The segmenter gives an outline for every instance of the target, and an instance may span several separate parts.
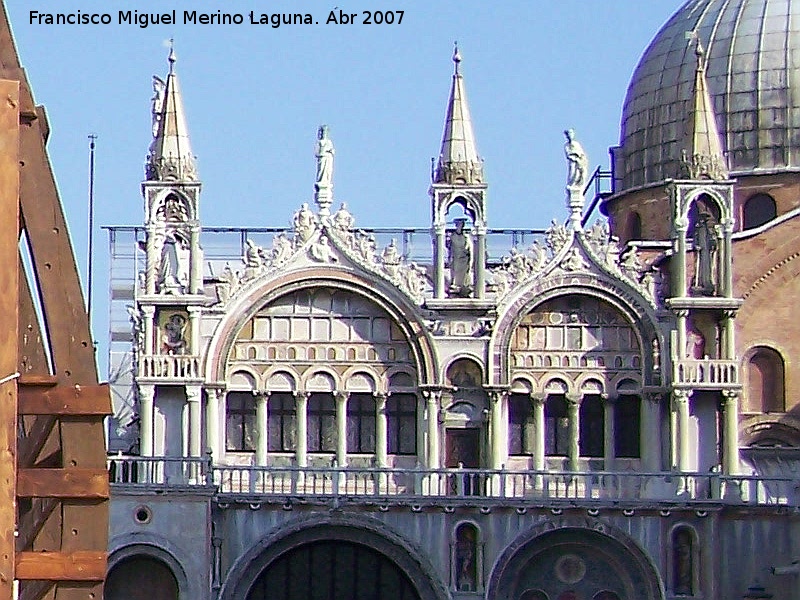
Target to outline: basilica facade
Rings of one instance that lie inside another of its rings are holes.
[[[125,325],[111,334],[117,412],[110,435],[112,498],[107,598],[242,600],[315,598],[579,600],[800,597],[797,569],[800,422],[796,416],[800,327],[792,317],[800,252],[800,84],[793,61],[800,50],[800,2],[787,0],[689,0],[657,34],[633,75],[623,112],[620,144],[612,149],[611,189],[587,198],[595,178],[575,131],[565,130],[565,210],[546,229],[492,230],[487,215],[487,186],[466,97],[461,57],[457,49],[441,147],[430,185],[431,221],[429,229],[371,229],[334,198],[335,136],[326,126],[319,127],[312,201],[296,208],[289,228],[214,228],[199,218],[202,186],[191,145],[173,54],[166,78],[154,80],[152,143],[147,154],[142,227],[111,227],[112,320]]]

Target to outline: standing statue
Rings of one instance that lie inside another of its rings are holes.
[[[716,238],[710,215],[706,213],[701,213],[693,229],[693,244],[696,255],[695,260],[695,276],[694,287],[701,295],[712,295],[715,290],[715,284],[713,260],[717,246]]]
[[[186,276],[186,272],[182,256],[184,248],[180,239],[174,232],[170,231],[165,236],[162,248],[160,266],[158,276],[157,288],[159,293],[182,293]]]
[[[303,203],[298,211],[294,215],[294,228],[296,236],[300,244],[307,242],[312,236],[316,228],[316,224],[314,214],[310,211],[307,203]]]
[[[455,229],[449,238],[449,262],[451,278],[450,291],[453,296],[468,297],[472,291],[471,269],[472,263],[472,241],[469,233],[464,230],[466,219],[455,219]]]
[[[567,140],[564,146],[564,150],[568,165],[567,180],[567,188],[572,189],[577,189],[582,191],[586,184],[588,179],[588,158],[581,144],[575,138],[575,133],[573,129],[563,131]]]
[[[332,142],[328,136],[328,125],[321,125],[318,130],[318,141],[316,147],[317,168],[316,177],[316,188],[331,186],[333,177],[334,157],[335,150]]]
[[[166,84],[163,79],[154,75],[153,78],[153,96],[151,100],[152,126],[152,135],[154,139],[157,136],[163,108],[164,100],[164,95]]]

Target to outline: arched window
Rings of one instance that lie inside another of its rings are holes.
[[[752,352],[747,362],[747,407],[750,412],[785,412],[785,393],[784,364],[781,355],[772,348],[764,347],[756,347]]]
[[[527,455],[532,454],[535,442],[535,434],[531,399],[529,395],[521,394],[511,394],[509,398],[509,453],[512,455]]]
[[[614,404],[615,456],[621,458],[640,458],[640,400],[638,396],[632,395],[621,395]]]
[[[630,240],[640,240],[642,237],[642,225],[640,213],[634,211],[628,215],[626,227],[627,239]]]
[[[776,218],[777,214],[776,204],[773,198],[767,194],[759,193],[749,198],[745,203],[743,209],[742,229],[745,230],[758,227]]]
[[[337,437],[335,419],[335,405],[333,395],[329,393],[313,393],[309,398],[307,408],[307,451],[312,452],[335,452]]]
[[[672,555],[672,573],[673,593],[677,595],[692,596],[696,591],[697,562],[696,553],[697,549],[693,532],[687,527],[678,527],[673,531],[671,551]]]
[[[545,407],[545,454],[551,456],[567,456],[568,452],[569,438],[569,430],[570,426],[567,414],[567,400],[563,394],[549,394],[546,400]]]
[[[268,451],[273,452],[293,452],[296,447],[296,421],[295,398],[292,393],[280,392],[271,394],[268,401]]]
[[[604,431],[605,425],[604,408],[601,396],[596,394],[590,394],[583,397],[580,408],[580,422],[579,442],[580,456],[589,457],[603,457],[604,453]]]
[[[457,527],[455,538],[453,578],[455,589],[459,591],[474,592],[479,590],[478,555],[478,529],[471,523],[462,523]]]
[[[388,454],[412,455],[416,453],[417,401],[416,395],[408,393],[394,393],[386,399],[386,405],[388,444]]]
[[[226,447],[228,451],[239,452],[254,452],[256,443],[256,414],[254,400],[252,392],[232,391],[227,394],[226,407]]]
[[[374,396],[370,393],[351,393],[347,402],[347,453],[374,453],[376,446],[376,406]]]
[[[526,590],[519,599],[522,600],[549,600],[548,596],[543,591],[539,590]]]

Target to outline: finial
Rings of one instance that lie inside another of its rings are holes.
[[[170,38],[169,41],[170,53],[169,51],[168,61],[170,64],[170,70],[171,72],[176,61],[176,55],[174,49],[174,38]]]
[[[454,40],[454,51],[452,59],[455,65],[455,74],[459,74],[459,66],[462,59],[458,46],[458,42]]]

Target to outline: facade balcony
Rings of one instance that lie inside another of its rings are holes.
[[[674,361],[673,374],[673,384],[677,387],[705,390],[740,389],[739,366],[738,361],[706,358],[704,359],[684,359]]]
[[[295,501],[344,504],[379,504],[442,505],[472,503],[484,506],[502,505],[523,506],[603,506],[610,502],[620,506],[639,507],[645,506],[668,507],[691,505],[701,509],[702,505],[715,504],[750,506],[800,506],[800,480],[789,477],[766,477],[755,475],[724,475],[716,473],[678,473],[513,471],[481,469],[431,469],[317,468],[233,466],[212,466],[208,458],[151,458],[117,455],[108,458],[109,474],[113,491],[128,493],[168,492],[196,488],[212,489],[220,502],[283,503]]]
[[[157,355],[143,355],[138,358],[138,379],[166,382],[184,383],[188,380],[201,380],[200,356],[159,354]]]

